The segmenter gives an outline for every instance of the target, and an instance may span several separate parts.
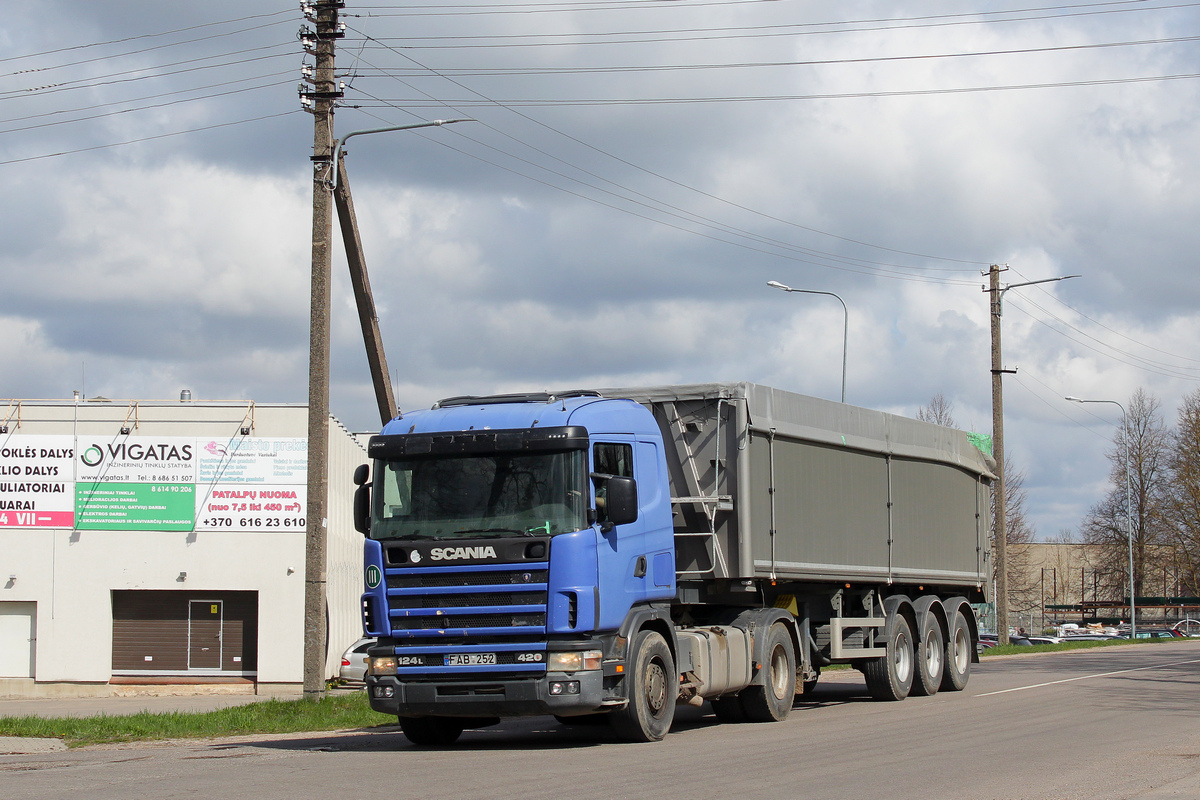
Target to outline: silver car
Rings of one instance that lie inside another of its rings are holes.
[[[365,682],[367,650],[376,644],[376,638],[362,638],[357,641],[349,648],[345,652],[342,657],[339,677],[349,683],[361,684]]]

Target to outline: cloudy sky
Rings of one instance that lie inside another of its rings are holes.
[[[767,280],[840,295],[849,309],[847,401],[909,415],[942,392],[962,428],[990,431],[989,330],[983,272],[990,263],[1007,264],[1006,284],[1077,274],[1083,277],[1006,293],[1004,330],[1006,438],[1010,459],[1025,472],[1031,518],[1041,539],[1072,529],[1107,487],[1106,449],[1121,413],[1113,406],[1068,404],[1062,395],[1124,401],[1140,386],[1161,399],[1168,421],[1200,376],[1200,288],[1193,268],[1200,248],[1200,4],[1161,0],[1110,2],[817,2],[813,0],[466,0],[397,4],[348,0],[336,63],[347,85],[335,132],[462,116],[477,122],[353,139],[346,159],[400,407],[408,410],[454,394],[649,383],[748,380],[836,400],[841,384],[842,308],[834,298],[769,290]],[[187,3],[44,0],[16,5],[0,19],[0,219],[0,396],[68,399],[74,390],[114,398],[200,398],[300,402],[306,400],[312,121],[298,103],[302,14],[294,3],[236,0]],[[339,240],[335,242],[332,412],[355,430],[379,425]]]

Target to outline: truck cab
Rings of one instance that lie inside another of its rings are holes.
[[[366,534],[363,606],[365,633],[380,640],[370,652],[367,690],[373,709],[398,716],[409,738],[426,744],[453,740],[461,730],[507,716],[545,714],[568,717],[622,708],[630,703],[624,683],[630,621],[658,618],[669,637],[669,606],[676,593],[671,506],[661,434],[650,412],[634,401],[604,398],[592,392],[452,398],[392,420],[367,446],[374,469],[357,474],[356,525]]]

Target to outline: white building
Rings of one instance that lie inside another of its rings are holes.
[[[106,695],[115,685],[157,683],[234,683],[270,690],[303,685],[305,534],[307,463],[307,407],[298,405],[195,401],[112,401],[96,398],[76,401],[0,401],[0,696]],[[353,470],[368,459],[360,442],[334,420],[330,427],[327,570],[329,637],[325,674],[336,676],[343,650],[360,636],[362,538],[352,524]]]

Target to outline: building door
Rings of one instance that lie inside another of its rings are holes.
[[[222,663],[222,638],[223,602],[219,600],[190,600],[189,605],[189,627],[188,670],[220,670]]]
[[[113,673],[120,676],[155,675],[184,675],[190,671],[234,673],[249,677],[256,673],[258,597],[255,591],[211,591],[198,592],[147,590],[117,590],[112,593],[113,613]]]
[[[35,678],[36,602],[0,602],[0,678]]]

